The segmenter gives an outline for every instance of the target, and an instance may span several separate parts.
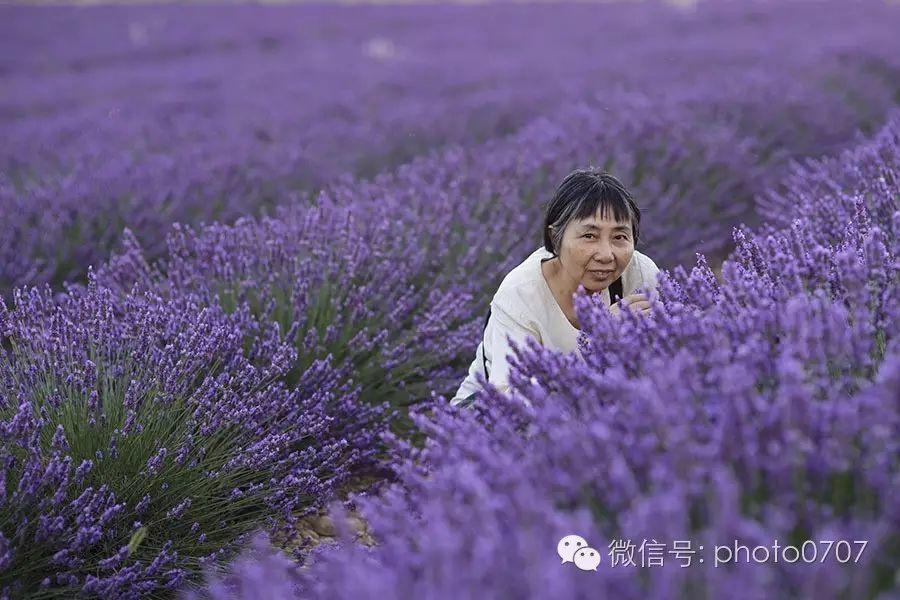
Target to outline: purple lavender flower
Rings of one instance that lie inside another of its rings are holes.
[[[587,598],[602,594],[623,597],[745,597],[874,596],[895,590],[893,555],[898,543],[898,453],[900,449],[900,324],[895,309],[900,272],[896,241],[884,235],[900,222],[897,190],[842,176],[876,159],[886,182],[899,180],[898,114],[878,135],[828,165],[842,189],[809,199],[810,217],[801,214],[786,227],[736,231],[737,249],[724,264],[721,283],[712,278],[704,259],[690,272],[678,268],[662,276],[659,302],[650,318],[615,319],[582,296],[575,304],[585,333],[585,358],[559,357],[531,342],[519,350],[508,396],[488,387],[471,411],[434,406],[414,418],[429,440],[422,448],[396,439],[397,453],[404,458],[399,482],[380,493],[356,499],[377,541],[373,549],[345,541],[313,552],[296,597],[544,597],[548,588],[564,597]],[[556,541],[575,531],[603,551],[659,539],[669,551],[677,540],[706,548],[706,562],[684,569],[667,554],[664,565],[642,569],[605,565],[588,574],[558,563]],[[821,553],[824,540],[867,540],[865,555],[855,564],[771,561],[714,566],[713,548],[738,542],[750,547],[815,543]],[[823,217],[851,213],[840,229],[822,230]],[[817,182],[822,166],[791,175],[800,191],[804,174]]]
[[[346,481],[372,469],[380,423],[378,409],[355,410],[358,392],[342,386],[325,360],[297,373],[297,384],[290,390],[278,378],[294,365],[291,347],[271,341],[251,346],[254,358],[269,367],[255,368],[245,356],[244,336],[238,322],[216,308],[200,308],[189,295],[166,299],[145,292],[115,296],[91,275],[87,287],[54,297],[48,289],[17,289],[14,309],[0,303],[4,334],[0,342],[0,469],[4,493],[0,507],[0,587],[22,596],[38,591],[126,599],[178,588],[198,567],[200,557],[214,555],[222,561],[236,551],[240,535],[257,527],[292,534],[295,515],[325,504]],[[187,445],[193,462],[174,460]],[[101,408],[105,417],[89,424]],[[234,489],[242,491],[239,499],[229,499]],[[333,426],[353,420],[353,426]]]
[[[226,573],[219,573],[211,569],[207,571],[206,585],[202,588],[185,589],[180,596],[185,600],[232,600],[260,598],[284,599],[296,597],[300,578],[295,562],[272,547],[267,536],[261,533],[256,533],[238,558],[230,564]]]

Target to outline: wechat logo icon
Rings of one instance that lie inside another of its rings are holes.
[[[561,538],[557,545],[557,554],[562,560],[562,564],[569,562],[573,563],[578,569],[586,571],[596,571],[601,561],[601,556],[599,551],[591,547],[583,537],[574,534],[570,534]]]

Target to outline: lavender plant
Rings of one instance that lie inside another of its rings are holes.
[[[91,276],[87,288],[54,298],[49,289],[17,290],[14,309],[0,303],[0,483],[0,590],[5,597],[70,597],[76,594],[108,598],[160,597],[197,574],[203,565],[229,557],[243,535],[259,527],[290,535],[296,517],[323,505],[347,479],[372,466],[379,410],[357,404],[358,389],[339,379],[326,359],[308,366],[290,389],[277,380],[297,358],[292,348],[276,340],[257,338],[248,353],[238,313],[231,318],[216,306],[199,307],[189,295],[167,300],[146,292],[115,298]],[[254,367],[247,355],[266,365]]]
[[[187,600],[221,600],[250,599],[263,597],[275,600],[294,597],[298,593],[300,578],[293,560],[273,547],[265,534],[257,534],[252,537],[249,544],[223,574],[210,570],[209,576],[210,584],[203,588],[185,588],[182,596]]]
[[[900,187],[895,166],[900,160],[897,155],[900,144],[900,131],[898,113],[896,108],[890,115],[886,124],[871,141],[860,140],[858,144],[836,156],[793,162],[790,172],[778,190],[770,190],[758,198],[758,211],[767,223],[767,231],[788,228],[795,219],[801,218],[809,224],[808,230],[818,241],[826,243],[838,241],[844,235],[847,224],[856,217],[858,203],[862,201],[875,223],[888,224],[897,208]]]
[[[789,227],[758,233],[736,229],[736,247],[718,281],[702,257],[690,272],[677,268],[662,277],[659,301],[651,317],[613,318],[588,297],[577,298],[585,359],[558,354],[531,343],[517,349],[509,396],[489,386],[472,411],[433,406],[415,419],[428,438],[423,448],[395,438],[398,455],[403,457],[400,484],[355,499],[379,543],[373,550],[349,543],[315,551],[296,597],[544,597],[548,590],[566,597],[587,598],[601,594],[622,597],[888,597],[895,592],[900,518],[896,503],[900,446],[900,261],[900,197],[894,189],[862,179],[867,195],[852,186],[842,189],[842,202],[823,194],[813,214],[854,210],[837,237],[823,238],[816,218],[794,220]],[[877,154],[886,181],[897,181],[896,116],[874,140],[843,156],[843,167],[852,176]],[[573,532],[583,536],[607,561],[594,573],[559,564],[556,541]],[[735,543],[770,548],[767,561],[725,561],[717,547]],[[772,561],[773,542],[800,547],[808,540],[818,547],[815,560]],[[821,556],[826,541],[866,541],[865,549],[850,562]],[[640,567],[653,543],[668,552],[679,539],[695,553],[666,554],[663,565]],[[605,552],[630,540],[634,566],[610,566]],[[815,166],[806,171],[813,188],[820,174]]]

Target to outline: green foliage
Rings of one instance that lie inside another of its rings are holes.
[[[229,550],[241,535],[270,524],[276,515],[267,501],[269,471],[238,466],[225,468],[230,461],[243,455],[249,439],[237,424],[206,432],[192,399],[205,390],[221,368],[216,362],[176,382],[181,394],[164,394],[154,373],[135,364],[127,355],[107,355],[92,347],[90,357],[97,367],[97,408],[92,410],[89,392],[67,383],[46,362],[13,344],[13,351],[0,356],[0,371],[13,374],[7,386],[0,377],[0,419],[7,420],[16,412],[16,389],[27,389],[36,416],[45,415],[40,439],[45,458],[51,456],[51,441],[58,425],[63,427],[73,468],[88,459],[94,463],[81,486],[70,486],[64,502],[71,502],[86,489],[107,485],[126,509],[111,523],[104,538],[82,557],[89,565],[115,554],[123,546],[127,546],[130,560],[149,565],[169,539],[180,558],[179,565],[200,574],[200,559],[222,549]],[[11,567],[0,574],[0,588],[18,580],[28,589],[35,587],[42,578],[56,571],[52,555],[58,550],[52,543],[20,544]],[[34,524],[42,513],[39,504],[0,503],[0,529],[9,538],[13,537],[16,524],[28,519]],[[22,472],[7,475],[6,486],[7,498],[12,496]],[[168,451],[156,470],[147,469],[147,463],[162,447]],[[134,408],[137,426],[126,432],[129,406]],[[33,369],[34,385],[15,375]],[[144,512],[135,512],[145,495],[151,499]],[[42,598],[70,592],[48,591]],[[186,450],[184,462],[177,459],[180,450]],[[224,388],[216,390],[216,397],[229,392]],[[243,490],[238,496],[231,495],[235,489]]]

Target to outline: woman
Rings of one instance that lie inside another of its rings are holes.
[[[581,284],[587,294],[598,294],[614,314],[618,315],[623,308],[647,314],[651,306],[645,293],[634,293],[639,288],[650,292],[655,289],[658,267],[650,258],[635,250],[640,224],[640,212],[631,195],[618,179],[605,172],[586,169],[573,171],[562,181],[546,210],[542,245],[504,278],[490,304],[490,312],[483,337],[467,375],[451,401],[453,405],[468,405],[480,387],[476,379],[476,373],[482,373],[492,385],[503,391],[508,390],[509,357],[512,343],[523,345],[529,337],[547,347],[566,352],[578,351],[577,340],[580,331],[572,297]],[[616,290],[616,298],[610,298],[610,290]]]

